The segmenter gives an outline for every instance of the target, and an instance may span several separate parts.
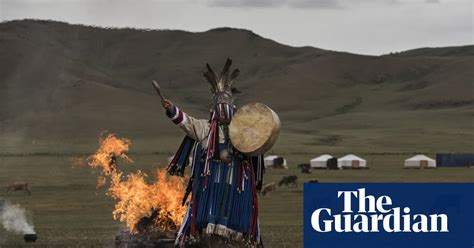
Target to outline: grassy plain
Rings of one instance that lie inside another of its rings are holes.
[[[95,189],[97,173],[87,168],[73,167],[69,156],[55,156],[45,155],[41,156],[0,156],[0,186],[16,181],[28,181],[33,195],[29,196],[20,191],[10,195],[0,192],[0,196],[19,204],[30,211],[39,239],[35,244],[29,245],[24,244],[22,236],[9,233],[0,228],[0,247],[113,247],[115,234],[126,226],[112,219],[113,200],[105,196],[105,189]],[[303,190],[301,182],[317,179],[322,182],[474,182],[474,169],[466,168],[444,168],[420,170],[402,168],[403,159],[410,155],[364,155],[371,169],[365,170],[313,170],[312,174],[306,175],[300,174],[296,166],[312,158],[308,155],[287,154],[287,158],[290,166],[289,170],[268,169],[265,178],[265,183],[276,182],[283,176],[293,174],[298,175],[300,183],[297,189],[279,188],[265,197],[260,197],[260,218],[265,247],[302,247],[303,234],[302,230]],[[165,161],[168,155],[144,154],[131,154],[136,163],[129,165],[121,164],[125,171],[139,169],[150,173],[154,167]]]

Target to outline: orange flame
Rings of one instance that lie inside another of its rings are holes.
[[[156,182],[152,184],[148,184],[144,179],[148,176],[140,171],[128,175],[126,180],[122,181],[120,173],[112,175],[112,183],[107,194],[118,201],[113,212],[114,218],[126,222],[128,227],[132,232],[136,232],[136,225],[141,218],[150,216],[154,210],[159,212],[159,218],[155,219],[155,224],[159,226],[161,230],[170,230],[178,226],[183,220],[185,212],[185,208],[181,206],[181,200],[185,190],[183,181],[177,177],[171,177],[167,178],[165,170],[156,169]]]
[[[115,161],[116,157],[120,157],[128,162],[132,163],[133,161],[124,153],[128,152],[131,142],[129,139],[123,138],[119,138],[114,134],[109,134],[104,138],[104,132],[100,134],[99,143],[100,145],[98,150],[92,155],[88,157],[89,162],[88,163],[90,167],[94,168],[101,168],[103,175],[109,175],[115,171],[116,167]]]
[[[151,216],[154,211],[158,211],[158,217],[154,219],[155,225],[165,232],[179,227],[183,220],[185,214],[186,208],[180,204],[185,191],[184,180],[178,177],[166,175],[166,170],[162,169],[156,169],[155,176],[155,182],[150,184],[146,182],[147,175],[140,171],[126,175],[117,168],[115,157],[120,157],[129,162],[133,162],[126,154],[132,141],[124,138],[120,138],[113,134],[109,134],[104,138],[102,133],[99,139],[100,147],[95,153],[88,158],[89,166],[93,168],[101,168],[102,174],[110,178],[110,186],[106,194],[116,200],[115,209],[112,213],[114,218],[122,222],[126,222],[127,226],[132,233],[138,233],[137,225],[142,218]],[[97,188],[106,184],[106,177],[100,176],[97,182]]]

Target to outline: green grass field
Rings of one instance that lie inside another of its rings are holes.
[[[96,190],[95,185],[98,173],[89,169],[73,167],[68,156],[48,156],[0,156],[0,186],[16,181],[28,181],[33,195],[29,196],[22,192],[17,192],[9,196],[1,191],[0,196],[19,204],[31,211],[34,223],[39,239],[35,244],[25,245],[21,235],[7,233],[0,227],[0,247],[113,247],[115,234],[126,226],[112,219],[113,201],[104,195],[105,189]],[[474,169],[466,168],[443,168],[419,170],[402,168],[403,160],[410,155],[368,155],[363,157],[367,159],[370,170],[313,170],[312,174],[302,175],[295,166],[311,158],[307,155],[286,155],[291,169],[268,169],[265,178],[265,183],[276,182],[283,176],[293,174],[298,175],[300,184],[296,189],[279,188],[265,197],[260,197],[260,219],[264,242],[267,247],[301,247],[303,238],[302,224],[303,198],[302,182],[317,179],[321,182],[474,182]],[[136,162],[131,165],[120,165],[125,171],[139,169],[150,172],[154,166],[159,166],[159,161],[166,161],[167,155],[130,155]]]
[[[104,195],[105,189],[96,190],[95,185],[98,173],[87,168],[73,167],[68,156],[2,156],[0,160],[0,184],[4,185],[16,181],[26,181],[30,183],[32,193],[31,197],[20,191],[8,196],[2,192],[1,196],[21,205],[32,212],[34,224],[39,238],[37,242],[29,247],[112,247],[117,230],[125,228],[124,224],[112,220],[113,201]],[[467,168],[407,169],[402,168],[403,159],[409,155],[370,155],[366,156],[370,170],[313,170],[313,174],[305,175],[299,173],[296,164],[304,162],[310,158],[306,155],[287,155],[291,169],[268,169],[265,178],[265,183],[276,182],[283,176],[293,174],[298,175],[300,183],[296,189],[279,188],[265,197],[260,197],[260,218],[264,241],[267,247],[301,247],[303,238],[302,224],[303,194],[302,182],[317,179],[321,182],[474,182],[474,169]],[[159,166],[159,161],[165,161],[166,155],[134,155],[135,164],[120,166],[125,170],[141,169],[150,172],[154,166]],[[26,247],[21,236],[8,233],[0,229],[0,247]]]

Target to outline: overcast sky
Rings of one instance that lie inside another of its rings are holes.
[[[191,31],[205,31],[212,28],[225,26],[249,29],[260,35],[291,46],[303,46],[307,45],[326,49],[376,55],[422,47],[432,47],[473,44],[474,35],[473,30],[473,0],[0,0],[0,16],[2,21],[28,18],[57,20],[74,23],[103,26],[148,28],[157,29],[177,29]]]

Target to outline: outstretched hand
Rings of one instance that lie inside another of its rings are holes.
[[[161,103],[164,109],[168,111],[172,111],[172,110],[174,106],[174,104],[169,100],[165,99],[161,101]]]

